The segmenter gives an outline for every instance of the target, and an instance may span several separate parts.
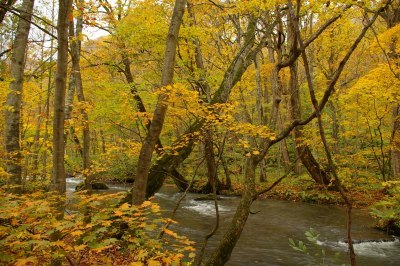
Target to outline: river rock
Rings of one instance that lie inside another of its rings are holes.
[[[92,189],[95,190],[100,190],[109,189],[109,188],[106,184],[102,182],[97,182],[95,181],[91,183]],[[76,191],[80,191],[85,189],[85,185],[83,181],[82,183],[78,184],[75,188]]]
[[[213,194],[209,194],[207,195],[201,196],[194,199],[196,201],[207,201],[214,200],[214,196]],[[222,198],[218,196],[217,195],[217,200],[221,200]]]

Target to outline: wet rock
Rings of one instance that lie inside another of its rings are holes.
[[[105,183],[99,182],[98,182],[95,181],[91,183],[92,189],[95,190],[102,190],[109,189],[109,188]],[[82,183],[78,184],[75,188],[76,191],[80,191],[85,189],[85,185],[83,181]]]
[[[196,201],[210,201],[214,200],[214,196],[213,194],[209,194],[207,195],[201,196],[194,199]],[[218,196],[217,195],[217,200],[221,200],[222,198]]]

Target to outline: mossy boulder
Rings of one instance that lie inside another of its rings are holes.
[[[109,189],[109,188],[106,184],[102,182],[97,182],[95,181],[91,183],[92,189],[93,190],[102,190]],[[77,191],[80,191],[85,189],[85,183],[83,182],[79,184],[75,187],[76,192]]]
[[[214,200],[214,196],[213,194],[209,194],[207,195],[201,196],[194,199],[196,201],[212,201]],[[218,196],[217,195],[217,200],[221,200],[222,198]]]

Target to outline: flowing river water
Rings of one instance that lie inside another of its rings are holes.
[[[239,241],[234,249],[230,260],[226,265],[320,265],[348,265],[347,244],[343,241],[346,237],[346,210],[341,207],[292,202],[267,199],[269,200],[258,200],[252,204],[252,212],[257,213],[250,216]],[[366,240],[368,241],[354,245],[358,264],[363,266],[400,265],[400,241],[373,228],[374,221],[365,210],[353,210],[353,240]],[[214,201],[197,201],[199,194],[188,194],[182,202],[175,217],[178,224],[171,228],[179,233],[187,236],[196,243],[199,251],[205,235],[211,231],[215,222]],[[223,197],[219,202],[220,227],[216,234],[208,242],[206,253],[216,246],[223,233],[224,229],[229,223],[240,199],[236,197]],[[165,217],[170,217],[172,211],[182,194],[172,187],[163,187],[160,192],[156,194],[155,199],[163,209]],[[289,238],[306,243],[309,255],[296,251],[289,246]],[[320,235],[317,244],[308,243],[304,233],[311,228]],[[72,178],[67,178],[67,191],[72,192],[74,188],[81,180]],[[128,186],[120,185],[111,185],[109,192],[128,190]],[[321,255],[324,249],[325,255]]]

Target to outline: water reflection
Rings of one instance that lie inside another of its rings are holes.
[[[317,265],[323,263],[327,265],[337,265],[348,264],[347,246],[343,241],[346,237],[346,210],[340,207],[319,205],[273,200],[257,200],[252,207],[252,211],[260,211],[256,214],[250,216],[241,237],[234,250],[231,259],[226,265]],[[354,245],[357,256],[358,265],[368,266],[385,265],[400,265],[400,244],[398,240],[387,242],[378,242],[382,239],[391,240],[391,238],[383,233],[372,228],[374,221],[366,211],[355,210],[353,217],[353,239],[358,240],[377,240],[377,242],[362,243]],[[215,220],[214,202],[210,201],[198,201],[194,200],[200,195],[189,194],[182,202],[175,218],[178,222],[173,229],[188,236],[193,240],[200,244],[205,236],[213,227]],[[239,201],[239,198],[224,197],[219,203],[221,226],[216,235],[209,241],[208,252],[218,244],[218,239],[222,238],[223,230],[229,223]],[[170,217],[172,211],[182,194],[173,187],[163,187],[161,191],[155,195],[155,199],[161,206],[166,217]],[[288,240],[290,238],[307,242],[304,234],[311,226],[320,236],[319,245],[309,246],[310,257],[293,250],[289,245]],[[130,185],[119,186],[114,184],[111,191],[119,191],[128,190]],[[69,187],[82,181],[67,179]],[[314,254],[320,254],[323,248],[326,252],[326,258],[318,257]],[[67,190],[71,192],[71,187]],[[339,256],[334,256],[339,252]]]

